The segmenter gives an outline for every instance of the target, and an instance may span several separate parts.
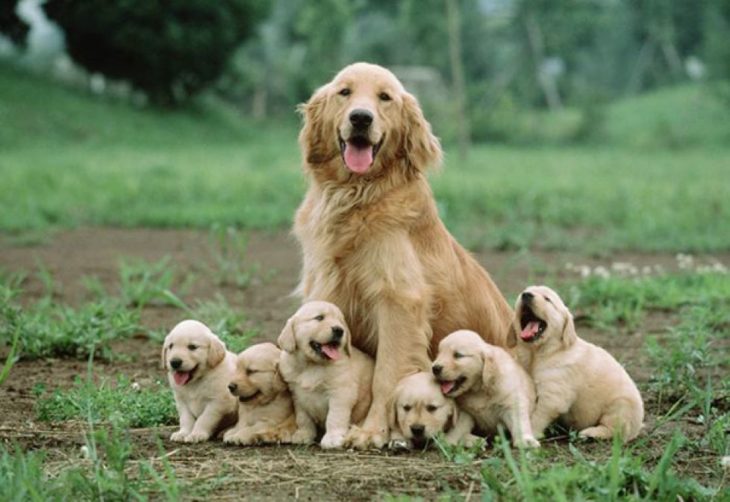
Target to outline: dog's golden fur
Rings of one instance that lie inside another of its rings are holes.
[[[238,410],[238,422],[234,427],[226,431],[223,437],[224,442],[243,445],[259,443],[289,443],[296,427],[292,398],[288,388],[279,372],[280,349],[271,343],[261,343],[250,347],[238,355],[235,373],[228,386],[230,393],[239,401]]]
[[[287,322],[277,342],[281,348],[280,370],[293,395],[297,428],[292,437],[292,443],[307,444],[315,440],[318,430],[324,428],[325,433],[320,442],[321,448],[339,448],[343,446],[351,425],[361,423],[370,407],[373,370],[373,360],[351,344],[350,332],[341,311],[334,305],[327,302],[316,301],[304,304]]]
[[[353,437],[353,447],[382,446],[387,440],[386,402],[401,377],[430,368],[429,352],[434,354],[441,338],[460,327],[475,330],[492,344],[502,345],[512,311],[485,270],[451,236],[439,218],[437,208],[425,174],[427,167],[441,163],[441,149],[416,101],[389,70],[361,62],[344,68],[331,82],[319,89],[301,109],[305,120],[299,139],[310,187],[295,217],[294,232],[302,246],[303,268],[299,291],[305,300],[325,300],[336,304],[345,313],[352,331],[353,344],[376,358],[372,406],[360,437]],[[369,111],[373,118],[367,140],[379,147],[367,172],[355,173],[345,165],[340,149],[350,133],[347,124],[348,115],[355,107]]]
[[[515,315],[508,336],[508,344],[516,348],[517,358],[534,380],[538,399],[532,418],[533,429],[538,438],[550,423],[558,418],[569,427],[579,430],[580,436],[601,439],[611,438],[615,433],[620,433],[623,440],[629,441],[637,436],[642,427],[644,413],[642,400],[636,385],[626,371],[607,351],[578,337],[576,333],[571,313],[556,292],[546,286],[531,286],[518,297]]]
[[[486,343],[476,333],[466,330],[460,330],[449,335],[440,342],[438,356],[434,362],[432,369],[446,395],[455,398],[460,408],[471,415],[482,432],[488,434],[496,433],[499,425],[507,426],[515,445],[530,447],[538,447],[539,443],[535,438],[532,431],[530,416],[535,407],[535,392],[533,382],[524,370],[506,350]]]
[[[164,341],[161,356],[163,366],[168,372],[168,380],[173,391],[181,428],[170,436],[171,441],[194,443],[207,440],[237,421],[237,401],[228,391],[227,387],[234,372],[236,363],[236,355],[227,351],[222,341],[204,324],[194,320],[185,320],[176,325],[166,337]]]

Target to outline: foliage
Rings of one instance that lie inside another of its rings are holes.
[[[0,34],[4,34],[17,45],[24,45],[29,29],[29,25],[16,14],[17,1],[12,0],[0,2]]]

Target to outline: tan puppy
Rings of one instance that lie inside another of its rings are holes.
[[[535,390],[531,380],[523,368],[504,349],[485,343],[476,332],[461,330],[449,335],[441,341],[437,358],[432,365],[432,373],[439,380],[443,394],[454,398],[461,409],[472,415],[479,428],[487,434],[494,434],[500,424],[509,429],[514,445],[530,447],[539,447],[539,443],[534,437],[530,421],[530,415],[535,406]]]
[[[533,430],[539,437],[552,421],[559,418],[567,425],[580,431],[580,437],[610,439],[615,432],[620,432],[624,440],[628,441],[636,437],[641,429],[644,415],[642,399],[636,386],[624,368],[605,350],[577,337],[571,313],[556,292],[545,286],[531,286],[520,295],[516,303],[516,312],[508,337],[508,344],[516,347],[517,358],[534,380],[538,399],[537,405],[532,417]]]
[[[293,404],[290,392],[278,369],[281,352],[273,343],[261,343],[250,347],[238,355],[235,374],[228,386],[230,393],[238,399],[238,421],[235,427],[226,431],[223,438],[224,442],[245,445],[260,443],[288,443],[296,429]]]
[[[288,321],[278,340],[281,349],[280,370],[293,395],[296,415],[297,430],[292,439],[293,443],[308,444],[315,440],[318,428],[324,427],[325,433],[320,443],[323,448],[337,448],[342,447],[351,424],[358,424],[365,416],[371,403],[371,387],[373,372],[373,360],[352,346],[350,332],[341,312],[335,305],[325,302],[316,301],[304,304]]]
[[[466,413],[460,413],[453,399],[443,396],[439,385],[429,372],[419,372],[402,379],[396,387],[389,405],[389,424],[391,431],[391,444],[396,444],[400,441],[405,441],[409,447],[423,448],[427,442],[439,433],[444,433],[446,441],[451,444],[462,443],[469,447],[479,439],[471,433],[475,421]]]
[[[165,339],[162,351],[162,364],[168,371],[168,380],[173,391],[180,422],[180,429],[169,437],[173,441],[194,443],[207,440],[227,426],[235,423],[237,414],[237,400],[228,392],[227,388],[235,369],[236,355],[227,351],[222,341],[203,323],[193,320],[186,320],[177,324]]]

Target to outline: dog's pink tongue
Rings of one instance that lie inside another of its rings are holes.
[[[191,377],[191,373],[189,372],[185,372],[177,371],[172,374],[177,385],[183,386],[184,385],[189,381]]]
[[[441,383],[441,390],[443,394],[447,394],[452,390],[455,385],[455,381],[447,381]]]
[[[530,321],[521,332],[521,338],[524,340],[529,340],[533,338],[537,333],[539,329],[539,323],[536,321]]]
[[[370,145],[363,147],[356,146],[348,142],[345,147],[344,156],[345,163],[350,170],[358,174],[364,174],[369,168],[373,161],[373,146]]]
[[[323,352],[332,360],[338,360],[341,355],[339,351],[337,346],[332,344],[326,344],[321,347]]]

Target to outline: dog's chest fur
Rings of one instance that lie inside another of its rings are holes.
[[[484,391],[478,391],[476,392],[469,392],[457,397],[457,403],[463,410],[471,415],[476,422],[478,427],[482,432],[489,433],[496,432],[498,426],[502,421],[502,417],[505,410],[501,403],[498,399],[491,397]]]

